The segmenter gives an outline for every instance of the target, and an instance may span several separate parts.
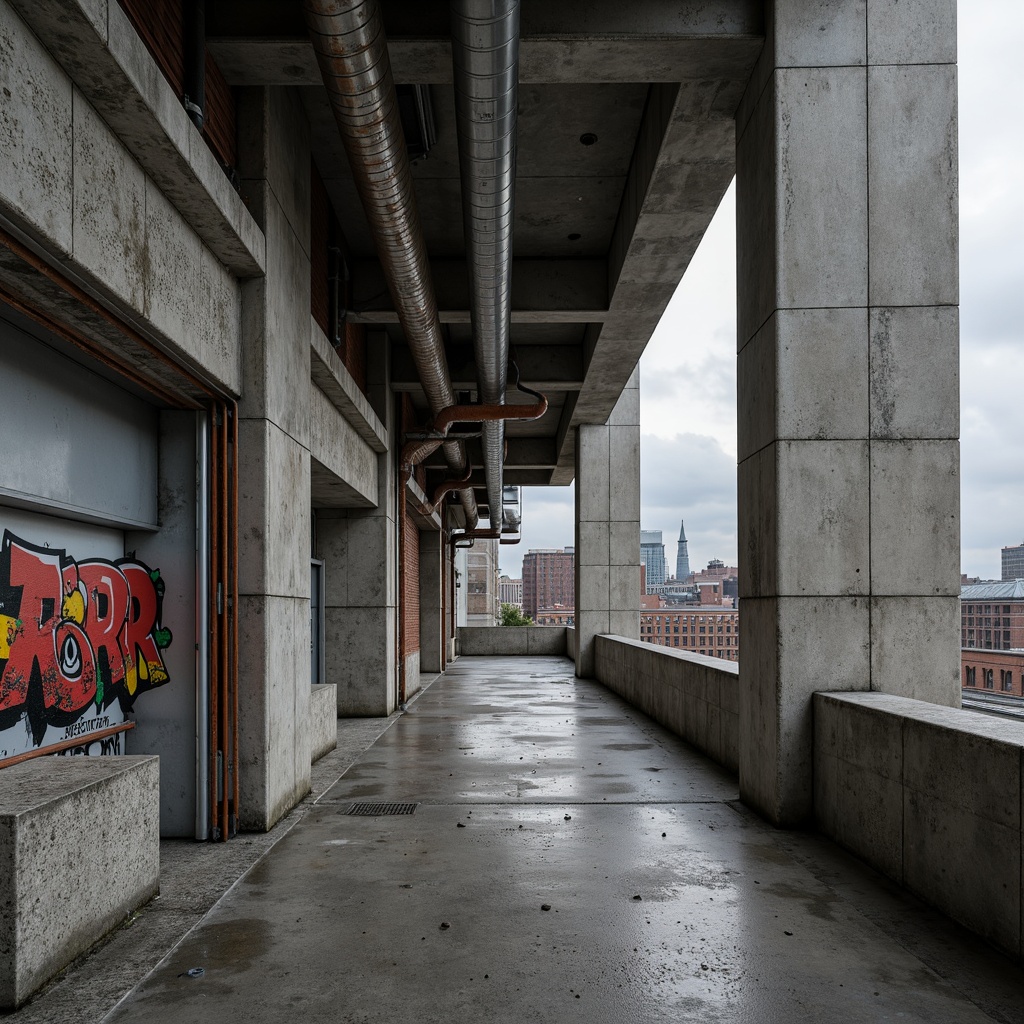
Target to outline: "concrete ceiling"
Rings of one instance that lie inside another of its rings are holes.
[[[525,384],[546,392],[550,411],[536,423],[508,424],[507,484],[567,484],[574,475],[573,426],[607,420],[734,174],[734,113],[763,42],[762,0],[523,0],[514,238],[512,345]],[[394,383],[421,405],[418,382],[390,301],[297,3],[286,0],[218,0],[207,16],[208,45],[232,85],[284,85],[298,87],[311,124],[314,156],[349,246],[355,318],[384,327],[394,342]],[[412,167],[455,389],[475,390],[451,73],[447,0],[381,0],[396,83],[429,85],[437,133],[436,146]],[[478,445],[469,442],[472,461],[482,467]]]

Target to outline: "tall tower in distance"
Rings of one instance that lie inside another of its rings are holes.
[[[688,554],[688,546],[687,539],[685,535],[685,525],[682,519],[679,538],[677,544],[676,569],[675,575],[677,581],[684,581],[690,574],[690,570]]]

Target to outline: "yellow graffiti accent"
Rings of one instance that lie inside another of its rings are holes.
[[[10,656],[10,645],[17,632],[17,620],[13,617],[4,615],[0,615],[0,659],[7,660]]]
[[[76,589],[63,598],[61,611],[62,618],[66,620],[70,619],[76,622],[80,625],[83,624],[85,616],[85,602],[83,594],[80,590]]]

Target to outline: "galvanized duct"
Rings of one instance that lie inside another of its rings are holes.
[[[411,351],[433,417],[456,402],[447,365],[428,258],[419,219],[378,0],[305,0],[304,7],[307,26],[394,305]],[[467,464],[464,449],[458,441],[443,444],[445,458],[455,471],[464,472]],[[471,487],[459,491],[468,523],[477,523],[477,507]]]
[[[465,232],[470,279],[471,315],[481,403],[502,404],[505,400],[510,331],[512,239],[514,196],[520,0],[451,0],[455,96]],[[491,527],[501,527],[504,441],[503,421],[483,423],[485,474]]]

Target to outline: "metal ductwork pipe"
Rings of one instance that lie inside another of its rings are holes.
[[[511,304],[511,274],[516,145],[516,131],[520,0],[451,0],[454,81],[465,234],[470,278],[471,313],[481,404],[504,404],[507,381]],[[491,528],[503,526],[502,486],[503,482],[504,421],[483,423],[485,475]]]
[[[378,0],[304,0],[305,17],[316,56],[391,295],[433,417],[456,402],[449,375],[428,257],[416,206],[410,166],[402,129]],[[463,473],[468,465],[462,444],[450,440],[443,445],[445,457],[452,469]],[[477,523],[477,507],[471,487],[459,491],[468,525]]]

